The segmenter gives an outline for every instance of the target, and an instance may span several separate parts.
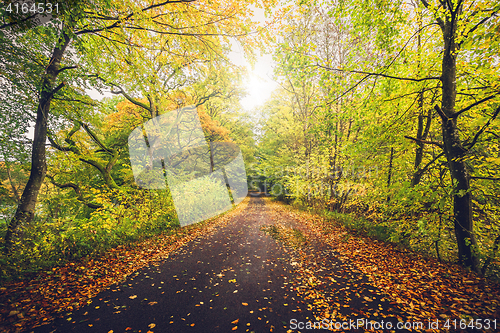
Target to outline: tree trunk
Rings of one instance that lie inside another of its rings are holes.
[[[28,224],[34,219],[35,207],[40,188],[45,177],[47,168],[46,163],[46,151],[45,146],[47,138],[47,121],[50,111],[51,101],[54,94],[63,87],[63,83],[56,87],[55,86],[56,79],[59,73],[60,63],[66,48],[70,41],[70,37],[63,31],[53,51],[52,56],[44,74],[40,94],[37,112],[32,149],[32,157],[30,175],[21,197],[15,214],[9,224],[5,237],[5,252],[9,252],[12,246],[14,237],[19,226]]]
[[[454,188],[454,227],[458,248],[459,262],[463,265],[472,269],[478,272],[478,259],[473,250],[477,245],[473,230],[473,218],[472,205],[469,181],[470,177],[463,158],[466,151],[463,147],[459,135],[456,118],[452,117],[455,111],[456,91],[456,51],[457,51],[455,39],[456,29],[456,19],[461,11],[457,10],[451,15],[456,17],[447,18],[441,25],[444,39],[444,48],[442,64],[442,101],[441,110],[437,109],[441,116],[442,120],[442,133],[444,145],[444,149]]]
[[[16,204],[19,204],[20,198],[16,187],[12,178],[11,171],[10,172],[9,162],[5,161],[5,163],[7,171],[8,179],[12,189],[16,202]]]
[[[417,141],[417,146],[415,158],[414,170],[415,170],[412,178],[411,185],[413,186],[417,185],[420,181],[426,169],[420,167],[423,158],[424,148],[424,143]],[[424,116],[423,113],[419,113],[418,119],[417,140],[426,140],[429,132],[432,119],[432,113],[430,110],[426,116],[427,120],[426,125],[424,130],[423,121]]]
[[[387,183],[387,187],[389,188],[391,184],[391,181],[393,169],[393,165],[394,149],[392,146],[391,148],[389,161],[388,172]],[[387,200],[388,203],[390,200],[390,195],[388,195],[386,200]]]
[[[418,96],[418,114],[417,140],[417,146],[415,154],[414,169],[414,173],[411,182],[411,186],[417,185],[420,181],[423,174],[425,170],[421,169],[420,168],[423,158],[425,144],[419,140],[425,140],[429,132],[432,118],[432,112],[430,109],[428,113],[426,125],[424,130],[424,89],[423,87]],[[421,76],[421,71],[422,45],[421,40],[422,18],[422,14],[420,9],[417,4],[417,14],[418,26],[419,30],[417,38],[418,60],[417,69],[418,67],[419,79]]]

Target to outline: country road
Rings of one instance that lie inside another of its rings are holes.
[[[315,300],[306,300],[297,294],[296,282],[300,264],[294,259],[293,250],[285,247],[263,231],[261,227],[271,225],[282,216],[274,212],[265,203],[265,198],[249,197],[247,207],[216,232],[206,236],[201,236],[172,253],[164,262],[157,263],[134,273],[124,282],[113,285],[96,296],[90,304],[50,324],[35,328],[35,332],[135,332],[284,332],[300,327],[300,323],[316,322],[309,305]],[[330,279],[330,283],[317,282],[325,289],[337,289],[345,301],[344,314],[349,315],[355,313],[357,308],[375,312],[390,306],[387,301],[382,301],[375,288],[367,284],[366,278],[351,272],[348,267],[343,267],[320,241],[308,239],[309,256],[317,257],[316,263],[322,262],[320,267],[308,267],[319,272],[314,278],[327,277],[332,274],[336,275],[336,280]],[[290,219],[278,222],[294,227],[300,227],[297,220]],[[372,299],[371,308],[367,308],[362,299],[368,297]],[[349,286],[359,289],[353,295],[349,291]]]
[[[236,208],[219,217],[130,245],[110,249],[107,253],[40,272],[29,279],[4,284],[0,291],[1,319],[0,330],[7,332],[102,332],[106,333],[127,332],[156,333],[175,332],[308,332],[328,329],[338,331],[389,331],[436,332],[457,330],[475,332],[491,332],[497,329],[500,308],[498,286],[455,265],[444,263],[350,231],[337,222],[306,212],[299,211],[265,197],[258,197],[251,194]]]

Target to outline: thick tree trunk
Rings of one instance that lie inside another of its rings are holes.
[[[456,45],[455,41],[456,18],[447,19],[442,25],[444,41],[444,48],[442,64],[442,101],[441,110],[437,109],[440,113],[442,120],[442,133],[444,145],[444,150],[447,160],[454,188],[454,227],[458,248],[459,262],[463,265],[472,269],[478,272],[478,260],[472,249],[477,245],[473,230],[473,218],[472,205],[469,181],[470,177],[465,163],[463,158],[466,151],[463,147],[459,135],[456,118],[452,116],[455,112],[456,88]],[[458,15],[459,10],[453,15]]]
[[[21,197],[15,214],[9,224],[5,237],[5,251],[9,252],[12,246],[14,237],[19,226],[28,224],[33,220],[35,212],[35,207],[39,191],[46,174],[46,151],[45,146],[47,138],[47,121],[50,110],[51,102],[53,95],[63,86],[62,82],[58,87],[55,87],[56,79],[59,73],[60,65],[64,52],[70,41],[70,37],[63,31],[61,36],[54,49],[48,66],[43,77],[38,106],[34,134],[32,149],[32,157],[30,175]]]

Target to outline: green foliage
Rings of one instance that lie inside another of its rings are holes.
[[[97,201],[103,204],[103,207],[86,214],[80,211],[75,215],[67,214],[72,211],[64,209],[71,204],[71,200],[65,202],[57,201],[60,208],[60,213],[57,218],[54,211],[39,215],[29,227],[24,226],[20,231],[22,235],[16,242],[10,255],[1,254],[2,269],[0,273],[0,279],[4,279],[16,277],[48,267],[61,264],[67,261],[100,254],[111,248],[121,244],[126,244],[172,230],[179,227],[177,217],[169,193],[164,191],[140,190],[115,193],[102,193],[97,196]],[[0,223],[0,237],[6,232],[6,223]]]
[[[443,260],[455,261],[457,257],[456,212],[453,200],[472,194],[473,225],[471,229],[478,242],[473,251],[490,275],[498,271],[500,224],[500,194],[499,169],[498,74],[500,69],[493,53],[498,54],[498,17],[487,13],[492,8],[498,8],[498,3],[487,1],[463,3],[464,12],[458,18],[456,40],[463,43],[457,53],[457,90],[455,111],[465,110],[455,117],[464,154],[460,157],[454,158],[454,162],[466,162],[466,172],[472,176],[469,189],[459,188],[443,146],[443,131],[441,117],[436,108],[443,99],[441,69],[443,41],[438,21],[450,12],[438,2],[408,4],[391,1],[361,1],[332,3],[308,0],[290,16],[281,31],[274,58],[277,63],[275,74],[282,87],[264,107],[255,178],[259,183],[278,184],[288,189],[296,204],[320,211],[325,211],[346,226],[383,240],[391,241]],[[268,190],[269,194],[279,197],[279,191]],[[464,8],[476,8],[470,13]],[[465,238],[465,244],[474,244]]]

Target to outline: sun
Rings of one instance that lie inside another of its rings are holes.
[[[277,87],[277,83],[272,78],[272,67],[269,61],[262,59],[256,65],[253,70],[251,70],[244,86],[248,94],[248,95],[240,101],[244,109],[251,112],[256,110],[259,106],[264,104],[266,100],[270,98],[272,91]]]

